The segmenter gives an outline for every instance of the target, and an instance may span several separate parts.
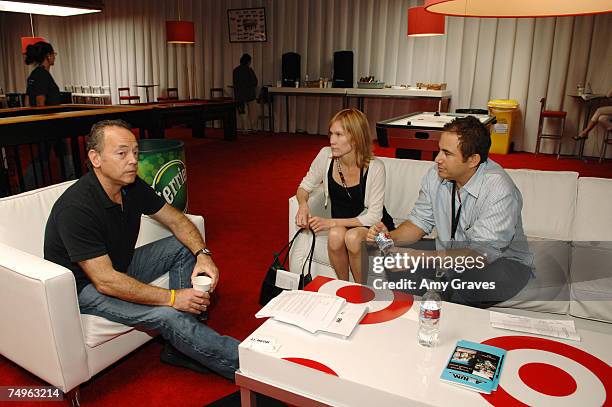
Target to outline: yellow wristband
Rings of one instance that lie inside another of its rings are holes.
[[[171,291],[171,297],[169,305],[170,306],[172,307],[174,305],[175,301],[175,290],[173,289],[169,291]]]

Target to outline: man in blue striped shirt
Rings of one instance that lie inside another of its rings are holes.
[[[533,257],[528,248],[522,225],[522,195],[509,176],[500,165],[487,158],[491,142],[487,128],[474,116],[456,119],[444,126],[439,145],[440,151],[435,160],[436,164],[423,178],[419,196],[407,220],[389,235],[398,244],[411,244],[419,241],[436,228],[435,250],[395,249],[400,253],[407,253],[411,263],[407,265],[413,279],[421,279],[434,272],[444,270],[447,284],[443,294],[449,301],[484,307],[506,300],[517,294],[530,278]],[[370,228],[368,235],[370,242],[379,232],[386,232],[384,225],[379,223]],[[427,288],[418,283],[417,288]]]

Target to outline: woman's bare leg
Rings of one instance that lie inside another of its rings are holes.
[[[328,240],[328,254],[331,264],[337,275],[338,279],[348,281],[349,265],[349,259],[345,243],[345,235],[347,232],[347,228],[340,226],[329,229]]]
[[[347,231],[345,235],[345,243],[348,254],[350,266],[354,281],[358,283],[362,283],[361,264],[361,254],[362,242],[366,240],[368,229],[364,227],[356,227]]]

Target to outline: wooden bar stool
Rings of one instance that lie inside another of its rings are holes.
[[[134,100],[138,102],[135,103],[140,103],[140,97],[136,95],[132,96],[130,93],[130,88],[128,87],[121,87],[119,88],[118,89],[119,99],[119,103],[123,105],[122,101],[127,101],[128,104],[132,104],[133,99]],[[123,92],[127,93],[127,95],[122,95]]]
[[[566,118],[567,112],[563,111],[551,111],[545,109],[546,103],[546,98],[542,98],[540,101],[541,105],[539,123],[535,154],[537,156],[540,147],[541,139],[552,139],[558,141],[557,155],[557,159],[559,159],[564,131],[565,120]],[[561,125],[561,130],[559,134],[544,134],[543,131],[544,119],[555,120],[561,120],[560,127]]]
[[[157,102],[163,102],[174,101],[179,100],[178,88],[167,88],[167,96],[158,96],[157,100],[159,101]]]

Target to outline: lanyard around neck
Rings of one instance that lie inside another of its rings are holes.
[[[459,208],[455,214],[455,196],[456,190],[458,194],[456,187],[456,182],[453,180],[453,184],[451,200],[451,240],[455,240],[455,236],[459,221],[462,205],[460,200]]]

